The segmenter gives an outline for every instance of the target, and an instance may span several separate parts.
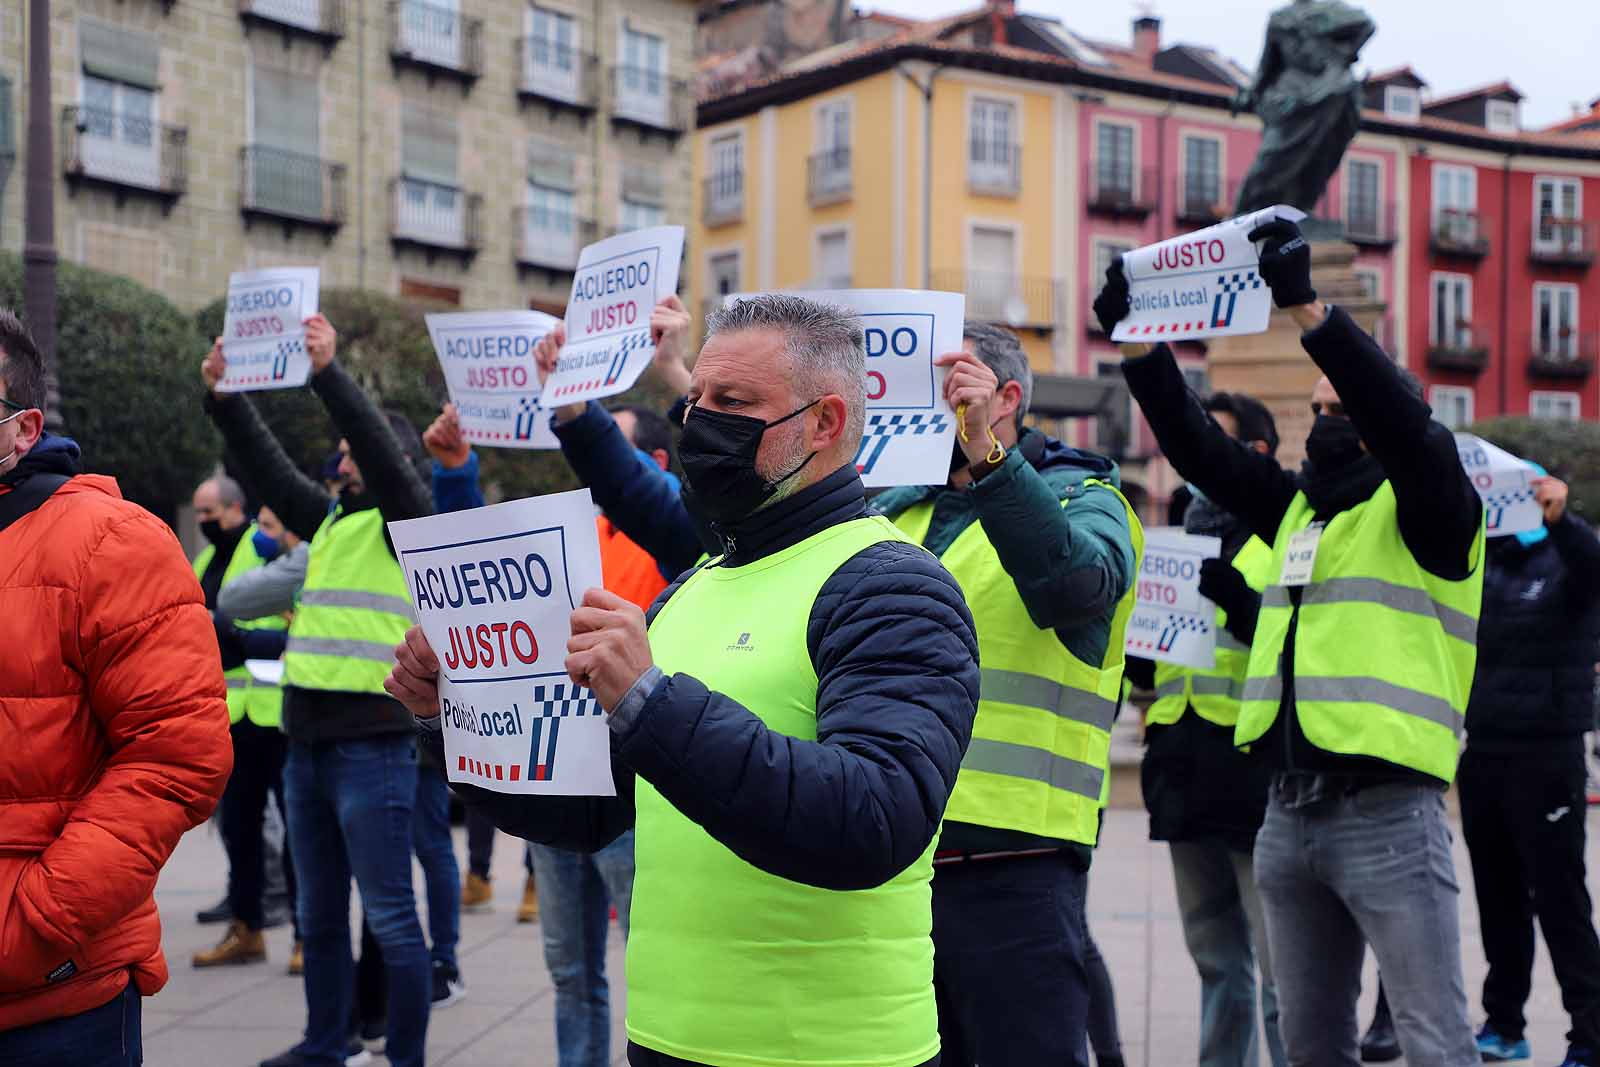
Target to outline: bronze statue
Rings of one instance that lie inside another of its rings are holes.
[[[1311,213],[1360,125],[1360,85],[1349,69],[1377,28],[1364,11],[1340,0],[1296,0],[1270,15],[1264,48],[1253,85],[1236,96],[1232,110],[1252,110],[1264,120],[1261,146],[1238,194],[1238,214],[1283,202]]]

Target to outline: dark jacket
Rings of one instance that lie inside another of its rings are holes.
[[[1540,747],[1564,738],[1574,741],[1594,727],[1593,694],[1597,636],[1600,632],[1600,542],[1586,525],[1569,513],[1548,528],[1549,537],[1528,548],[1513,536],[1490,540],[1478,637],[1477,670],[1467,714],[1468,747],[1475,751],[1518,751]]]
[[[459,468],[448,468],[435,460],[432,467],[431,483],[433,507],[436,514],[441,514],[474,509],[486,505],[479,481],[479,460],[475,451],[469,451],[468,461]]]
[[[933,557],[914,546],[890,541],[862,551],[842,565],[822,587],[810,613],[806,643],[817,677],[817,741],[800,740],[770,729],[752,712],[687,674],[669,675],[657,685],[627,732],[612,738],[612,763],[618,796],[605,798],[507,795],[455,783],[454,789],[509,834],[579,852],[598,850],[634,824],[634,776],[644,777],[679,810],[746,861],[775,876],[828,889],[862,889],[882,884],[916,860],[936,834],[971,731],[979,689],[975,636],[959,587]],[[730,531],[738,547],[723,565],[745,566],[828,528],[867,513],[861,480],[846,466],[815,485],[759,512]],[[424,744],[442,756],[442,734],[424,731]],[[651,616],[681,587],[681,581],[660,595]]]
[[[360,498],[347,497],[345,515],[371,507],[378,508],[387,523],[432,514],[428,492],[379,409],[336,361],[310,378],[310,386],[323,402],[340,436],[346,440],[367,488]],[[245,394],[210,394],[205,406],[251,483],[288,529],[315,547],[314,538],[336,501],[322,486],[299,472]],[[412,732],[415,727],[410,712],[387,695],[313,690],[284,686],[283,728],[293,741],[311,743]]]
[[[1461,464],[1452,432],[1431,417],[1431,409],[1408,390],[1388,356],[1343,310],[1333,306],[1322,324],[1302,336],[1302,346],[1331,382],[1367,448],[1381,466],[1397,497],[1399,534],[1421,567],[1446,580],[1463,580],[1480,561],[1471,559],[1481,520],[1481,502]],[[1224,433],[1188,390],[1169,347],[1159,344],[1151,354],[1124,362],[1124,374],[1163,451],[1178,473],[1226,510],[1239,517],[1261,540],[1274,545],[1284,515],[1300,487],[1300,477]],[[1318,749],[1306,739],[1294,713],[1293,643],[1299,623],[1296,613],[1285,646],[1283,704],[1269,733],[1253,747],[1276,768],[1359,776],[1363,779],[1419,778],[1419,774],[1383,760],[1341,755]]]
[[[946,487],[895,487],[874,498],[873,505],[891,519],[922,503],[932,501],[933,511],[923,546],[941,557],[961,533],[977,521],[1015,585],[1034,626],[1052,630],[1074,657],[1095,665],[1106,655],[1115,608],[1132,584],[1137,567],[1126,509],[1116,493],[1103,486],[1086,484],[1091,478],[1117,487],[1121,482],[1115,462],[1074,448],[1027,428],[1000,467],[964,490]],[[1063,843],[1011,831],[951,822],[941,838],[941,849],[983,852]],[[1086,863],[1088,849],[1075,849]]]

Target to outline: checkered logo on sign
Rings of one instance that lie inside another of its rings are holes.
[[[1517,505],[1535,501],[1535,492],[1530,486],[1489,491],[1484,497],[1486,532],[1497,532],[1504,524],[1507,510]]]
[[[1210,631],[1212,625],[1200,616],[1190,616],[1168,615],[1156,647],[1162,652],[1170,652],[1183,633],[1192,632],[1204,634]]]
[[[1219,275],[1210,324],[1211,328],[1224,328],[1230,325],[1235,311],[1238,293],[1261,288],[1263,282],[1254,270],[1247,270]]]
[[[855,462],[858,472],[864,475],[870,474],[884,453],[891,440],[899,437],[943,433],[948,424],[944,413],[869,414],[863,438],[856,455]]]
[[[536,685],[533,689],[534,714],[530,722],[530,752],[527,777],[531,781],[550,781],[553,777],[560,723],[563,718],[602,714],[602,710],[590,692],[570,683],[557,683],[548,685]]]
[[[538,415],[538,407],[536,397],[520,397],[514,428],[515,439],[523,441],[530,440],[534,432],[536,419]]]
[[[286,379],[290,357],[305,352],[303,340],[297,338],[279,342],[275,351],[272,368],[272,380],[279,381]]]

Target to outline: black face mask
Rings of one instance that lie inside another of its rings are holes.
[[[1306,458],[1317,471],[1330,472],[1357,463],[1364,455],[1360,434],[1349,418],[1318,414],[1306,443]]]
[[[799,416],[819,402],[814,401],[770,423],[752,417],[708,410],[697,405],[689,408],[678,453],[697,508],[711,523],[730,524],[746,517],[772,497],[783,483],[797,474],[817,454],[813,452],[793,470],[769,483],[756,469],[756,458],[765,430]]]
[[[205,520],[199,523],[199,530],[211,545],[216,545],[223,539],[223,531],[219,520]]]

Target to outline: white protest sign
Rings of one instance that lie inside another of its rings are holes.
[[[1543,513],[1535,498],[1535,490],[1532,483],[1538,474],[1527,462],[1474,435],[1459,432],[1455,436],[1462,464],[1483,501],[1487,537],[1506,536],[1538,529],[1543,525]]]
[[[865,336],[867,379],[867,415],[863,438],[854,459],[866,487],[944,484],[948,479],[956,429],[955,418],[942,393],[947,371],[932,364],[937,356],[962,350],[965,298],[963,294],[917,290],[792,290],[789,294],[849,309],[862,319]],[[757,294],[741,293],[726,296],[725,305]]]
[[[278,268],[234,273],[230,277],[224,323],[223,344],[226,372],[215,388],[219,393],[289,388],[304,385],[312,370],[305,346],[304,320],[318,313],[319,268]]]
[[[1147,528],[1136,590],[1136,605],[1126,630],[1125,649],[1129,655],[1203,669],[1214,668],[1216,655],[1216,607],[1199,593],[1200,565],[1205,559],[1219,557],[1222,545],[1218,537],[1184,534],[1180,527]]]
[[[601,586],[599,547],[590,492],[581,490],[388,524],[421,625],[440,662],[440,702],[449,779],[499,792],[560,795],[613,795],[608,726],[594,695],[570,682],[564,669],[571,614],[587,588]]]
[[[517,309],[498,312],[469,312],[426,315],[427,326],[442,368],[452,402],[456,405],[464,437],[474,445],[523,449],[559,447],[549,427],[549,414],[537,404],[541,389],[533,347],[560,321],[539,311]]]
[[[1276,205],[1124,254],[1123,269],[1129,283],[1131,311],[1112,332],[1113,342],[1135,341],[1190,340],[1266,332],[1272,308],[1271,293],[1259,274],[1259,253],[1247,236],[1260,225],[1279,218],[1297,222],[1306,215],[1292,206]]]
[[[629,232],[591,244],[581,251],[565,316],[566,341],[556,368],[546,383],[542,403],[551,407],[610,396],[630,388],[651,362],[655,351],[648,321],[657,302],[676,291],[684,237],[682,226],[663,226]]]

